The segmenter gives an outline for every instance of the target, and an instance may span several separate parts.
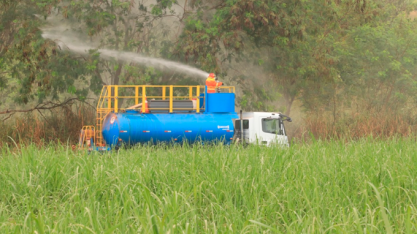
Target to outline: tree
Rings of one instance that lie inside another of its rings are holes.
[[[177,2],[173,0],[159,0],[153,5],[147,5],[142,1],[121,0],[111,1],[77,0],[64,0],[59,7],[59,11],[61,15],[68,19],[68,23],[75,19],[77,25],[81,24],[80,29],[84,35],[88,35],[91,42],[96,42],[96,48],[102,48],[146,54],[152,54],[156,57],[159,52],[158,48],[164,40],[162,37],[168,33],[169,29],[161,27],[161,19],[168,17],[180,17],[171,8]],[[131,62],[116,61],[115,59],[105,60],[96,55],[95,60],[95,69],[93,79],[98,82],[115,84],[144,83],[156,80],[158,75],[162,75],[151,68],[145,68]],[[110,74],[110,80],[106,79],[106,74]]]
[[[155,30],[154,25],[166,17],[179,17],[170,9],[177,1],[165,0],[159,1],[154,5],[146,5],[141,1],[101,1],[75,0],[9,1],[3,0],[0,11],[1,15],[0,30],[0,87],[8,105],[12,101],[18,104],[25,104],[32,100],[37,100],[39,104],[49,98],[59,99],[60,94],[66,94],[75,95],[82,99],[86,97],[89,89],[98,92],[103,84],[109,83],[113,84],[126,83],[154,82],[160,77],[161,73],[152,68],[145,68],[132,63],[126,63],[112,59],[102,59],[99,53],[93,49],[89,51],[89,56],[83,56],[65,51],[61,42],[42,38],[42,31],[46,30],[50,33],[67,25],[76,31],[82,40],[95,45],[94,48],[107,48],[116,50],[158,54],[158,45],[164,41],[160,38],[170,29],[165,26],[164,30]],[[69,31],[58,33],[73,36],[77,33]]]
[[[360,101],[362,108],[369,110],[373,109],[378,112],[385,111],[389,114],[393,114],[410,108],[410,104],[415,105],[416,96],[417,80],[416,74],[417,72],[417,34],[414,29],[416,26],[416,22],[409,19],[406,13],[402,13],[396,17],[384,23],[374,27],[367,25],[360,26],[354,29],[346,40],[352,46],[350,51],[341,56],[341,65],[339,69],[343,80],[348,88],[346,88],[345,96],[356,96]]]
[[[301,68],[310,58],[308,45],[303,41],[306,28],[303,24],[306,20],[302,17],[304,6],[300,1],[264,1],[241,0],[237,1],[227,1],[217,6],[217,10],[210,21],[202,21],[202,14],[189,18],[177,50],[178,56],[187,59],[192,59],[203,67],[209,68],[217,72],[221,72],[221,63],[226,61],[231,62],[233,58],[239,63],[242,59],[265,67],[269,77],[279,86],[287,102],[287,112],[289,113],[292,104],[298,93],[298,88],[302,84],[300,76],[306,76],[306,68]],[[267,100],[269,95],[260,95],[252,98],[252,106],[259,102],[256,98]],[[249,86],[256,86],[256,81],[246,86],[247,91]],[[265,55],[256,51],[267,51]],[[265,92],[257,92],[262,94]]]
[[[40,28],[43,24],[40,18],[48,16],[57,1],[53,0],[30,1],[18,0],[2,0],[0,10],[0,88],[5,95],[13,101],[19,104],[25,104],[32,100],[36,100],[40,103],[49,97],[57,100],[59,93],[66,92],[75,94],[79,97],[85,97],[85,90],[76,90],[74,86],[75,80],[84,79],[88,74],[88,72],[77,57],[70,55],[59,50],[55,44],[42,38]]]
[[[362,54],[351,54],[356,50],[354,42],[349,40],[355,33],[356,29],[365,27],[376,28],[383,24],[389,25],[400,14],[407,11],[411,5],[404,1],[344,0],[334,1],[296,1],[282,0],[276,1],[244,0],[225,1],[219,5],[210,20],[204,21],[204,14],[195,15],[188,19],[187,24],[176,52],[180,57],[193,60],[203,67],[207,67],[220,72],[221,62],[236,59],[248,58],[262,66],[273,84],[278,85],[286,103],[286,114],[290,113],[293,102],[298,99],[302,101],[305,110],[315,112],[334,111],[337,105],[337,97],[349,82],[355,82],[360,77],[352,77],[352,81],[346,81],[345,68],[364,58]],[[262,100],[267,100],[268,95],[257,95]],[[389,66],[387,60],[383,66]],[[397,29],[402,26],[396,24]],[[382,47],[377,48],[383,51]]]

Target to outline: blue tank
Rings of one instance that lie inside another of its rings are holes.
[[[233,119],[239,118],[234,109],[234,103],[235,97],[234,93],[217,93],[209,94],[205,93],[206,96],[204,106],[206,107],[203,113],[188,112],[166,113],[147,113],[143,114],[135,110],[128,110],[124,113],[112,113],[108,114],[103,123],[102,134],[107,145],[114,146],[122,144],[133,145],[139,143],[176,142],[181,143],[185,141],[192,143],[196,141],[221,141],[227,144],[232,141],[234,134],[234,130]],[[159,105],[165,105],[162,101]],[[179,105],[185,104],[180,102]]]
[[[107,116],[103,124],[103,137],[107,144],[113,146],[123,143],[129,145],[133,145],[139,143],[154,142],[177,142],[181,143],[185,141],[192,143],[196,141],[216,141],[214,140],[224,141],[227,145],[232,140],[234,133],[233,119],[238,118],[237,114],[231,113],[203,113],[199,114],[185,113],[184,114],[178,113],[143,114],[132,112],[126,113],[112,113]]]

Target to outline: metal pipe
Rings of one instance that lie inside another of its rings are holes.
[[[163,87],[162,90],[162,100],[166,100],[166,87]]]
[[[197,97],[196,102],[196,113],[200,113],[200,90],[198,86],[196,92]]]
[[[115,98],[114,105],[114,112],[117,113],[118,113],[118,88],[119,87],[115,86],[114,91]]]
[[[138,99],[139,95],[139,86],[136,86],[135,89],[135,105],[139,104],[139,97]]]
[[[170,90],[169,105],[169,113],[173,113],[173,85],[170,85]]]
[[[240,124],[241,138],[242,144],[244,144],[244,140],[243,127],[243,121],[242,114],[242,110],[240,110]]]
[[[193,96],[193,89],[192,88],[194,87],[189,87],[189,100],[192,100]]]
[[[205,86],[204,101],[204,103],[205,113],[209,113],[210,109],[209,111],[208,103],[208,99],[207,86]]]
[[[107,98],[108,102],[108,109],[110,110],[112,107],[112,102],[111,98],[112,94],[112,90],[110,86],[108,86],[107,89],[108,89],[107,92],[108,100]]]

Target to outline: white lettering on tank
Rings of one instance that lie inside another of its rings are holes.
[[[219,126],[218,124],[218,129],[229,129],[230,128],[229,125],[225,126]]]

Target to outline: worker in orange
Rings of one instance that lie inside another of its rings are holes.
[[[218,82],[218,80],[214,73],[210,73],[207,79],[206,78],[207,93],[215,93],[218,88],[223,84],[222,82]]]
[[[148,102],[146,96],[144,98],[145,103],[144,101],[142,104],[141,113],[149,113]]]

